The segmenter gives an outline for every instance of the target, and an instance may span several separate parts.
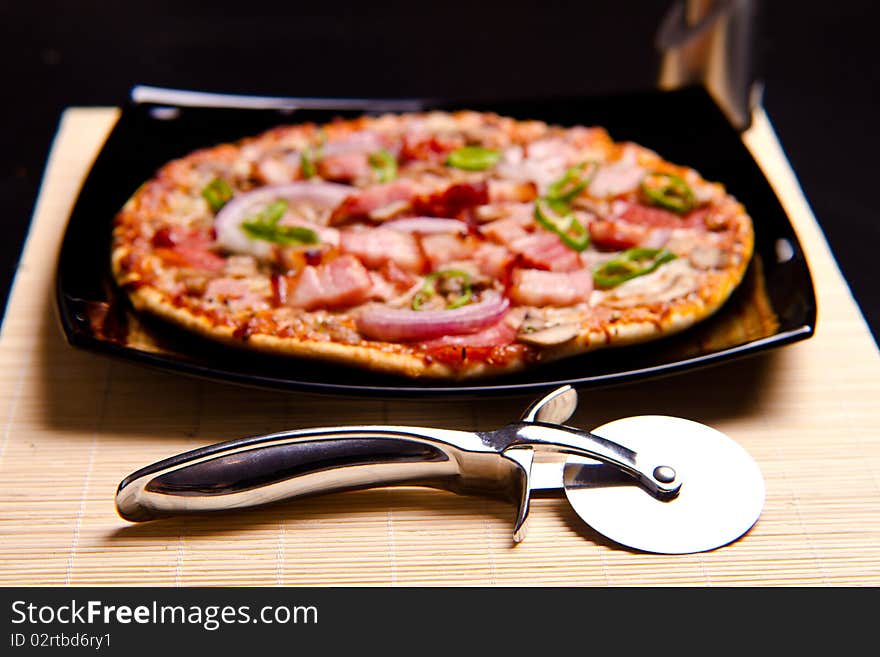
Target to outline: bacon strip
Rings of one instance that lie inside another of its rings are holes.
[[[342,251],[357,256],[368,268],[377,269],[390,260],[405,271],[418,272],[422,270],[424,265],[424,259],[416,239],[412,234],[381,228],[363,230],[351,229],[342,231],[340,237],[340,247]]]
[[[414,213],[421,215],[434,217],[465,218],[461,216],[468,210],[477,206],[487,204],[489,200],[489,189],[485,180],[473,183],[462,183],[454,184],[440,191],[416,197],[412,202]]]
[[[494,180],[489,182],[489,198],[491,203],[514,202],[530,202],[537,198],[537,186],[532,182],[522,182],[514,181]]]
[[[521,305],[534,306],[544,306],[548,305],[564,307],[588,301],[593,288],[592,274],[588,271],[583,269],[571,272],[550,272],[531,269],[514,269],[512,276],[510,294],[513,301]]]
[[[416,193],[416,187],[411,181],[403,179],[388,184],[371,186],[349,196],[332,212],[330,219],[330,225],[338,225],[358,220],[368,219],[371,212],[396,202],[409,201]]]
[[[525,221],[518,216],[514,216],[503,219],[495,220],[480,227],[480,232],[488,238],[493,241],[509,247],[514,243],[520,239],[528,236],[528,232],[525,227],[533,222],[530,217]]]
[[[682,218],[678,215],[665,209],[646,206],[638,203],[633,203],[626,206],[619,215],[619,218],[627,222],[637,224],[644,226],[670,228],[682,227],[683,223]]]
[[[370,274],[355,257],[350,255],[343,255],[317,267],[306,266],[295,280],[287,295],[287,305],[308,310],[323,307],[340,307],[357,305],[368,300],[373,284]]]
[[[446,136],[412,132],[404,135],[400,156],[403,161],[426,161],[439,162],[444,161],[449,153],[465,145],[463,137],[456,135]]]
[[[481,273],[496,279],[504,279],[512,262],[514,261],[515,256],[504,247],[499,245],[487,242],[480,245],[473,255],[473,259]]]
[[[624,250],[641,244],[648,235],[648,228],[639,225],[621,221],[609,220],[598,220],[590,223],[589,228],[590,236],[593,243],[597,248],[615,251]]]
[[[468,259],[473,255],[474,249],[473,243],[456,235],[446,234],[425,235],[421,239],[422,250],[429,262],[432,270],[436,270],[441,265],[455,261]]]
[[[573,271],[581,268],[581,262],[577,252],[565,245],[558,235],[543,230],[534,233],[518,239],[510,245],[510,249],[521,256],[525,264],[538,269],[553,271]]]
[[[319,175],[326,180],[348,183],[352,182],[359,178],[363,178],[369,175],[371,171],[368,159],[368,154],[363,152],[346,152],[335,155],[325,156],[318,161],[317,166]]]
[[[207,234],[179,229],[164,227],[157,231],[152,239],[155,254],[167,262],[179,266],[209,271],[222,271],[225,265],[225,259],[210,250],[214,243],[212,239]]]

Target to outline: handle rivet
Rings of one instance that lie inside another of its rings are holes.
[[[662,483],[671,483],[675,480],[676,474],[675,470],[668,466],[662,465],[656,467],[653,472],[653,475],[656,480]]]

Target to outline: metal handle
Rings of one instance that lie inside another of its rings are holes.
[[[149,520],[175,514],[249,507],[301,496],[391,485],[419,485],[462,492],[519,496],[515,462],[501,458],[473,433],[426,428],[377,426],[311,429],[292,431],[231,441],[182,454],[141,469],[123,480],[117,490],[116,505],[121,516],[132,521]]]
[[[672,464],[651,461],[624,446],[591,433],[571,427],[548,424],[540,422],[513,423],[491,434],[483,434],[484,440],[493,442],[507,454],[511,451],[525,448],[573,455],[588,458],[610,465],[634,478],[648,492],[660,500],[669,500],[677,495],[682,484]]]
[[[420,485],[457,492],[508,497],[516,503],[515,540],[522,540],[528,515],[531,472],[536,449],[591,458],[613,466],[631,476],[658,499],[672,499],[682,486],[670,464],[648,463],[635,452],[607,439],[561,424],[571,416],[577,406],[577,392],[566,386],[550,393],[528,408],[522,420],[493,432],[477,433],[431,428],[395,426],[336,427],[296,430],[236,440],[180,454],[142,469],[123,479],[117,492],[116,503],[120,516],[135,522],[183,513],[244,508],[301,496],[391,485]]]
[[[762,87],[757,81],[754,44],[757,32],[756,26],[758,14],[755,0],[677,0],[671,6],[660,27],[657,36],[657,46],[663,54],[658,83],[662,89],[673,89],[701,82],[712,94],[735,128],[743,131],[750,125],[752,108],[759,104]]]

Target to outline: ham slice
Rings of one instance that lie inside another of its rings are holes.
[[[390,260],[405,271],[418,272],[423,269],[424,259],[416,239],[412,234],[380,228],[362,230],[352,229],[342,231],[340,235],[340,247],[342,251],[356,256],[363,264],[372,269],[377,269]]]
[[[369,273],[356,257],[349,255],[343,255],[317,267],[306,266],[295,280],[287,294],[286,303],[291,306],[308,310],[324,307],[340,307],[358,305],[368,300],[374,283]]]
[[[593,289],[592,273],[583,269],[571,272],[552,272],[530,269],[515,269],[512,275],[510,294],[513,301],[521,305],[534,306],[569,306],[588,301]]]

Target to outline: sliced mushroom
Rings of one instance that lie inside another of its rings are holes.
[[[613,308],[624,308],[645,304],[669,301],[689,294],[697,290],[699,286],[698,274],[685,259],[677,259],[663,266],[655,272],[631,280],[609,290],[595,290],[591,299],[591,304],[599,304]]]
[[[562,344],[575,338],[580,332],[580,328],[578,324],[570,323],[568,324],[561,324],[535,331],[520,331],[517,336],[518,341],[537,346],[547,347]]]

